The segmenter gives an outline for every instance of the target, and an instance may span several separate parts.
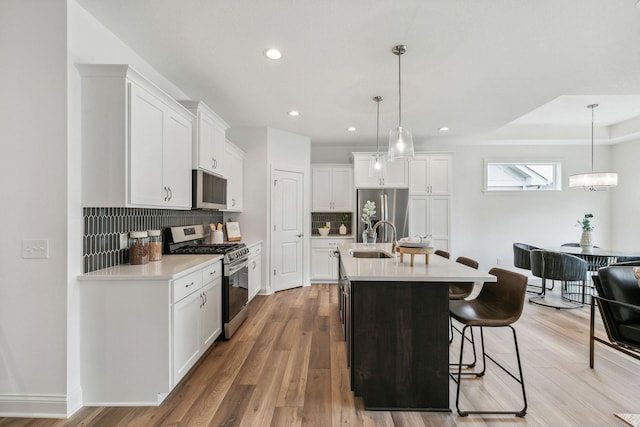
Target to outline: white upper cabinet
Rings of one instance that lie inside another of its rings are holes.
[[[227,140],[225,151],[225,172],[224,174],[227,180],[227,206],[226,211],[230,211],[241,212],[243,208],[243,172],[244,152]]]
[[[176,101],[126,65],[78,65],[82,78],[82,200],[83,206],[117,207],[139,207],[185,209],[191,209],[191,158],[193,115]]]
[[[353,182],[353,168],[349,165],[312,165],[312,211],[317,212],[353,212],[353,195],[354,191]]]
[[[201,101],[195,101],[184,100],[178,101],[197,117],[197,123],[194,128],[193,145],[193,169],[201,169],[220,176],[224,176],[225,148],[225,133],[229,125],[217,115],[214,111]]]
[[[451,155],[419,154],[414,159],[409,162],[409,189],[411,195],[446,195],[451,193]]]
[[[353,153],[354,180],[355,188],[408,188],[409,184],[408,175],[408,164],[406,160],[397,160],[386,163],[386,173],[385,177],[369,177],[369,170],[370,160],[375,153]]]

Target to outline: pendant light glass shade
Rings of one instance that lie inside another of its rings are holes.
[[[386,170],[387,172],[386,163],[386,155],[382,153],[376,153],[370,158],[369,171],[369,177],[379,177],[381,178],[386,176]]]
[[[399,127],[395,128],[390,131],[388,156],[390,161],[401,158],[407,158],[414,159],[415,154],[412,135],[410,129]]]
[[[371,157],[369,166],[369,170],[368,177],[386,177],[386,156],[379,151],[379,105],[383,98],[382,96],[376,96],[372,98],[377,104],[377,115],[376,142],[376,153]]]
[[[587,191],[592,191],[605,190],[609,187],[617,187],[618,177],[617,173],[605,172],[593,172],[594,156],[594,110],[599,104],[592,104],[587,106],[592,111],[591,134],[591,172],[587,173],[570,175],[569,180],[569,188],[581,188]]]
[[[405,53],[408,48],[404,45],[397,45],[392,50],[393,53],[398,56],[399,92],[399,120],[398,127],[391,130],[389,136],[388,161],[393,161],[396,159],[411,159],[415,157],[414,145],[412,135],[410,129],[402,127],[401,114],[401,59],[401,55]]]

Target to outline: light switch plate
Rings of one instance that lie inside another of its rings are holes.
[[[22,258],[41,259],[45,259],[49,257],[48,239],[35,239],[33,240],[22,240]]]

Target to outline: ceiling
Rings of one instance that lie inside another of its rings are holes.
[[[640,10],[633,0],[237,0],[76,0],[82,6],[191,98],[204,101],[232,126],[268,126],[311,137],[312,144],[372,147],[376,145],[376,106],[372,96],[384,96],[380,106],[380,142],[386,144],[389,129],[398,125],[398,57],[390,51],[396,44],[407,44],[407,53],[402,56],[402,124],[412,130],[417,145],[544,141],[578,143],[590,141],[591,111],[585,108],[589,103],[601,104],[595,111],[596,140],[611,143],[640,136]],[[284,57],[276,62],[265,58],[262,52],[271,46],[281,49]],[[299,117],[287,116],[288,110],[299,110]],[[346,132],[347,126],[356,126],[357,132]],[[444,126],[451,128],[447,133],[437,130]]]

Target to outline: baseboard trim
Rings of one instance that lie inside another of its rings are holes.
[[[0,394],[0,417],[17,417],[40,418],[52,418],[67,419],[67,395],[58,395],[48,394],[42,395],[30,394],[26,395],[16,394]]]

